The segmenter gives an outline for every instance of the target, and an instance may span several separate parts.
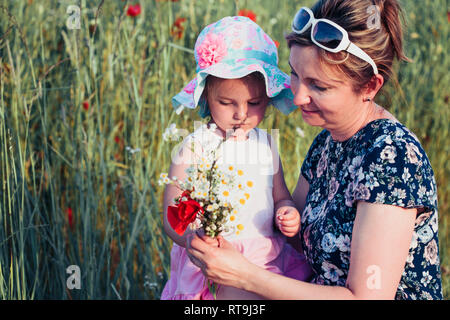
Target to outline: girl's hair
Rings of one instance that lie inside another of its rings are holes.
[[[209,74],[205,80],[205,88],[199,101],[199,113],[202,118],[204,118],[211,115],[207,103],[207,93],[211,94],[212,90],[215,90],[214,80],[220,78],[210,75]],[[265,79],[263,74],[257,71],[255,71],[241,78],[243,80],[255,80],[261,87],[265,88]],[[266,91],[264,88],[264,93]]]
[[[374,61],[377,66],[379,74],[383,76],[385,84],[393,74],[393,59],[410,61],[405,55],[403,49],[403,31],[404,17],[398,1],[394,0],[318,0],[311,9],[316,19],[323,18],[329,19],[342,27],[348,32],[350,40],[368,54]],[[291,33],[285,36],[290,49],[293,45],[306,46],[314,46],[318,49],[320,64],[332,65],[339,73],[343,73],[350,81],[354,92],[359,94],[373,76],[373,69],[368,63],[345,51],[332,53],[315,46],[310,37],[311,32],[310,28],[301,34]]]

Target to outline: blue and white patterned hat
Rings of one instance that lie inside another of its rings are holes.
[[[200,115],[204,117],[210,114],[205,101],[199,101],[204,89],[207,76],[211,75],[226,79],[236,79],[241,78],[253,72],[258,71],[264,76],[267,95],[270,99],[270,103],[287,115],[297,108],[293,103],[293,95],[290,89],[290,77],[278,68],[278,57],[276,45],[270,37],[255,23],[247,17],[236,16],[223,18],[215,23],[209,25],[202,30],[195,44],[194,53],[197,65],[196,69],[197,73],[196,77],[185,86],[182,91],[172,98],[172,104],[178,114],[185,108],[195,109],[199,103],[203,104]]]

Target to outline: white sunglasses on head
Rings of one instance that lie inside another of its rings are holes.
[[[347,31],[333,21],[326,19],[315,19],[312,11],[306,7],[302,7],[296,14],[292,22],[292,31],[298,34],[304,33],[311,25],[311,40],[318,46],[330,52],[336,53],[344,50],[356,56],[370,64],[373,68],[374,74],[378,74],[378,70],[373,60],[361,49],[349,40]]]

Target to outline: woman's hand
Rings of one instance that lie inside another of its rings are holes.
[[[244,289],[245,276],[244,272],[250,270],[253,264],[243,257],[241,253],[234,248],[230,243],[220,236],[215,239],[212,239],[206,236],[196,234],[188,238],[187,243],[187,249],[188,255],[193,264],[200,268],[204,276],[216,283],[241,289]],[[213,240],[220,245],[218,246],[214,245]]]
[[[299,232],[300,228],[300,215],[298,211],[295,207],[289,206],[284,206],[277,209],[275,217],[276,221],[276,224],[280,230],[285,236],[289,237],[293,237]]]

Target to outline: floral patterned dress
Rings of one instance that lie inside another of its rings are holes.
[[[304,210],[301,216],[301,238],[305,254],[315,273],[312,282],[319,284],[345,286],[349,268],[352,233],[356,212],[357,201],[394,205],[406,208],[418,208],[413,236],[405,266],[396,294],[396,299],[442,299],[442,291],[438,243],[438,220],[436,184],[430,162],[416,136],[400,123],[385,119],[372,121],[349,139],[343,142],[333,141],[329,131],[324,130],[316,137],[309,150],[300,172],[309,183],[309,189]]]

